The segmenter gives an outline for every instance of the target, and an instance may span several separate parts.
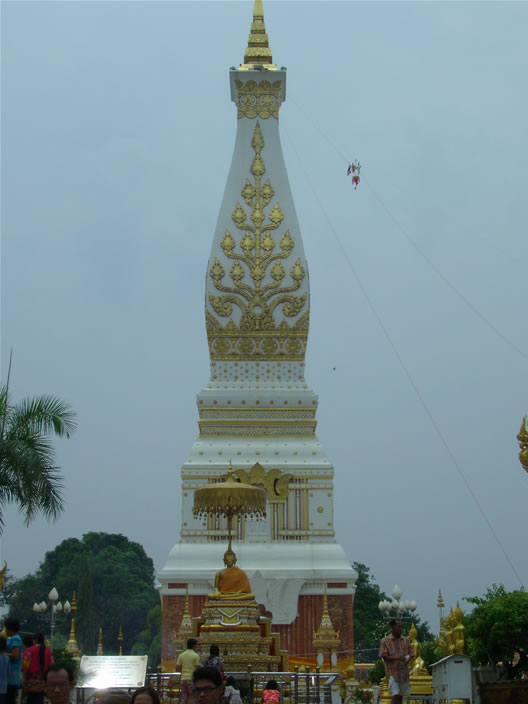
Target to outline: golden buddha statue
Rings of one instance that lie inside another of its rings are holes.
[[[254,595],[251,590],[251,586],[248,578],[245,572],[240,568],[236,566],[236,556],[233,549],[229,548],[224,554],[223,560],[225,565],[225,569],[218,571],[215,577],[215,591],[211,594],[209,594],[209,598],[220,600],[247,600],[254,599]]]
[[[410,665],[410,669],[409,673],[411,677],[423,674],[428,674],[427,668],[425,667],[425,663],[420,654],[420,646],[417,639],[417,630],[413,622],[408,635],[414,655],[409,664]]]
[[[413,659],[409,663],[410,670],[409,675],[411,686],[411,702],[413,699],[413,695],[417,695],[430,697],[432,693],[432,678],[428,671],[424,661],[420,653],[420,645],[418,641],[417,629],[413,623],[409,632],[409,638],[414,655]]]
[[[455,625],[453,630],[454,634],[454,648],[453,652],[456,654],[465,654],[466,652],[465,630],[462,622],[464,614],[457,600],[457,606],[454,612],[455,618]]]

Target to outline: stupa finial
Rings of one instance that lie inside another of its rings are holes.
[[[244,55],[244,64],[239,68],[246,69],[253,69],[257,67],[265,69],[276,69],[277,68],[273,63],[272,55],[264,23],[263,6],[262,0],[254,0],[253,17],[253,21],[251,25],[247,48]]]

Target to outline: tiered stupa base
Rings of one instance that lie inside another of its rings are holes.
[[[221,656],[224,660],[224,668],[226,672],[246,672],[250,669],[255,670],[280,671],[287,667],[287,652],[280,650],[279,634],[271,632],[271,621],[261,616],[259,604],[254,600],[209,599],[205,602],[200,619],[193,619],[202,652],[207,652],[212,643],[218,645]]]

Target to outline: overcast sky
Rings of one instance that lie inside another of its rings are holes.
[[[338,538],[350,560],[366,563],[385,592],[396,582],[437,629],[436,598],[440,587],[449,606],[500,581],[512,590],[527,582],[526,525],[528,478],[518,460],[517,432],[528,409],[527,185],[528,97],[527,3],[265,2],[263,7],[275,63],[288,67],[287,99],[280,112],[281,139],[310,269],[311,322],[306,365],[306,380],[319,395],[318,435],[335,467],[335,521]],[[120,532],[143,545],[159,570],[180,534],[180,467],[198,433],[195,395],[210,378],[203,308],[206,264],[234,144],[236,113],[229,97],[228,68],[242,62],[254,3],[248,2],[3,2],[2,9],[2,375],[5,380],[9,351],[13,347],[12,398],[51,392],[69,401],[78,413],[79,430],[71,440],[58,442],[58,458],[66,479],[66,511],[54,526],[39,519],[26,528],[14,508],[7,510],[2,554],[17,577],[35,570],[45,553],[66,538],[94,530]],[[344,171],[352,158],[362,161],[361,185],[355,192]]]

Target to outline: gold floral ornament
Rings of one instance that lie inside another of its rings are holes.
[[[250,169],[254,182],[247,180],[240,193],[249,211],[245,210],[238,202],[230,217],[239,235],[226,230],[220,245],[226,259],[232,262],[228,272],[217,257],[208,271],[218,295],[209,292],[209,304],[216,315],[225,318],[231,317],[235,306],[241,312],[238,326],[232,319],[223,328],[220,322],[210,311],[206,310],[207,329],[212,359],[275,359],[304,360],[310,314],[307,305],[308,293],[298,293],[307,276],[300,258],[288,264],[295,244],[289,230],[275,234],[285,218],[278,202],[272,205],[274,191],[269,179],[262,183],[266,169],[261,153],[265,143],[258,120],[250,143],[255,153]],[[291,326],[284,318],[298,318]],[[277,323],[275,317],[283,319]]]
[[[250,80],[245,83],[237,79],[235,82],[236,89],[235,102],[237,106],[237,119],[244,117],[251,119],[258,117],[265,119],[272,117],[278,120],[280,107],[282,100],[282,80],[271,82],[266,80],[258,82]]]
[[[527,418],[525,416],[522,422],[520,430],[517,435],[517,439],[519,443],[520,448],[519,457],[520,462],[524,469],[528,472],[528,431],[526,425]]]
[[[198,518],[209,516],[223,516],[227,518],[229,542],[228,551],[231,551],[232,534],[231,533],[233,516],[245,516],[259,519],[266,516],[266,492],[261,488],[237,481],[233,476],[233,471],[230,463],[227,479],[195,490],[194,497],[193,515]]]

